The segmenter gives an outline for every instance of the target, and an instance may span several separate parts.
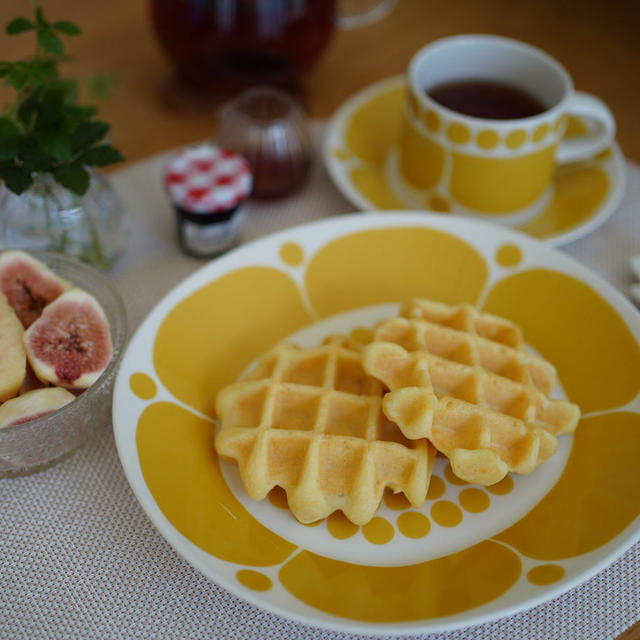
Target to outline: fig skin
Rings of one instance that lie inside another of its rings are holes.
[[[71,288],[72,284],[58,276],[44,264],[23,251],[11,250],[0,253],[0,290],[5,294],[10,305],[16,313],[24,328],[28,328],[41,314],[45,306],[54,300],[65,291]]]
[[[96,381],[107,367],[113,354],[109,322],[98,301],[84,290],[72,289],[60,295],[56,300],[45,307],[40,317],[24,332],[24,343],[29,363],[37,377],[41,382],[72,389],[86,389]]]
[[[0,407],[0,429],[15,426],[36,419],[53,412],[61,408],[75,399],[74,395],[65,389],[55,387],[34,390],[4,402]]]
[[[0,404],[13,397],[17,394],[25,378],[26,372],[26,355],[23,340],[24,329],[21,323],[8,303],[4,294],[0,292]]]

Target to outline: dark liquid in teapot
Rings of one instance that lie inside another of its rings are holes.
[[[151,0],[151,15],[154,28],[162,46],[176,65],[181,76],[197,88],[212,89],[218,81],[238,86],[265,83],[285,85],[294,83],[318,57],[328,42],[333,26],[336,8],[334,0]]]

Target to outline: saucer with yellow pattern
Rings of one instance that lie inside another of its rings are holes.
[[[455,203],[436,193],[420,192],[408,187],[401,178],[396,166],[396,150],[406,89],[405,77],[395,76],[371,85],[357,93],[344,103],[329,122],[325,133],[323,153],[324,164],[334,184],[353,206],[361,210],[426,210],[442,213],[464,214],[464,210]],[[603,223],[616,210],[623,195],[625,180],[625,160],[619,147],[615,142],[610,148],[588,160],[560,166],[556,169],[552,182],[533,212],[492,219],[557,246],[571,242],[590,233]],[[587,125],[576,117],[569,117],[565,138],[584,133]]]
[[[536,240],[506,227],[460,217],[401,211],[340,216],[288,229],[241,247],[203,267],[167,294],[139,327],[124,356],[114,389],[113,421],[117,447],[126,476],[148,517],[176,551],[207,577],[250,602],[272,612],[317,626],[355,632],[384,633],[423,633],[479,623],[525,609],[569,589],[601,569],[640,537],[640,436],[640,314],[610,285],[569,257]],[[300,525],[289,513],[283,493],[275,489],[260,503],[246,497],[235,464],[217,458],[214,448],[216,394],[277,343],[287,340],[310,347],[332,332],[362,335],[413,295],[453,304],[466,302],[519,323],[530,348],[555,364],[560,381],[555,393],[581,405],[582,419],[574,436],[561,436],[558,452],[529,476],[512,475],[490,488],[467,484],[454,477],[445,458],[437,458],[425,505],[413,509],[402,496],[387,492],[374,519],[361,528],[350,523],[339,512],[311,526]]]

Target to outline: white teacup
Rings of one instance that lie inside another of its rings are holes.
[[[608,107],[596,97],[574,90],[571,78],[562,65],[541,50],[516,40],[491,35],[464,35],[437,40],[418,51],[411,60],[408,71],[408,96],[404,111],[402,132],[398,150],[397,173],[408,189],[427,196],[427,201],[443,203],[441,208],[465,213],[499,216],[516,220],[541,209],[556,165],[589,158],[611,145],[615,135],[615,121]],[[528,117],[511,119],[478,118],[454,111],[435,101],[427,92],[439,85],[468,80],[483,80],[502,83],[524,91],[545,105],[542,112]],[[585,134],[563,140],[568,115],[579,116],[587,125]]]

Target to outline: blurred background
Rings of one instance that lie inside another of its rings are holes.
[[[468,32],[495,33],[521,39],[545,49],[567,67],[578,89],[596,94],[610,105],[618,121],[619,141],[627,157],[640,162],[640,128],[637,122],[640,99],[640,57],[638,53],[640,30],[640,9],[638,3],[621,0],[488,0],[398,0],[392,11],[381,20],[359,28],[347,30],[334,29],[331,34],[320,13],[311,19],[316,23],[304,40],[327,38],[327,46],[294,88],[310,118],[327,118],[352,93],[378,79],[404,71],[413,52],[437,37]],[[99,71],[117,77],[118,83],[110,101],[100,105],[102,117],[112,124],[112,138],[130,162],[178,145],[209,137],[214,129],[216,105],[228,98],[235,88],[211,86],[200,101],[181,97],[172,70],[174,66],[160,43],[152,22],[151,1],[111,0],[107,3],[60,0],[42,3],[49,20],[72,19],[82,27],[84,34],[67,42],[75,61],[64,70],[74,75]],[[0,59],[13,59],[31,53],[33,45],[32,37],[22,36],[9,38],[4,33],[0,37]],[[28,0],[1,0],[0,21],[3,26],[14,16],[32,14]],[[193,12],[216,3],[212,1],[192,0],[186,4]],[[164,15],[164,39],[175,30],[170,16]],[[4,86],[0,90],[0,103],[6,103],[11,95]],[[155,2],[156,13],[170,1]],[[325,0],[314,0],[311,4],[326,4]],[[179,5],[186,0],[172,0]]]

